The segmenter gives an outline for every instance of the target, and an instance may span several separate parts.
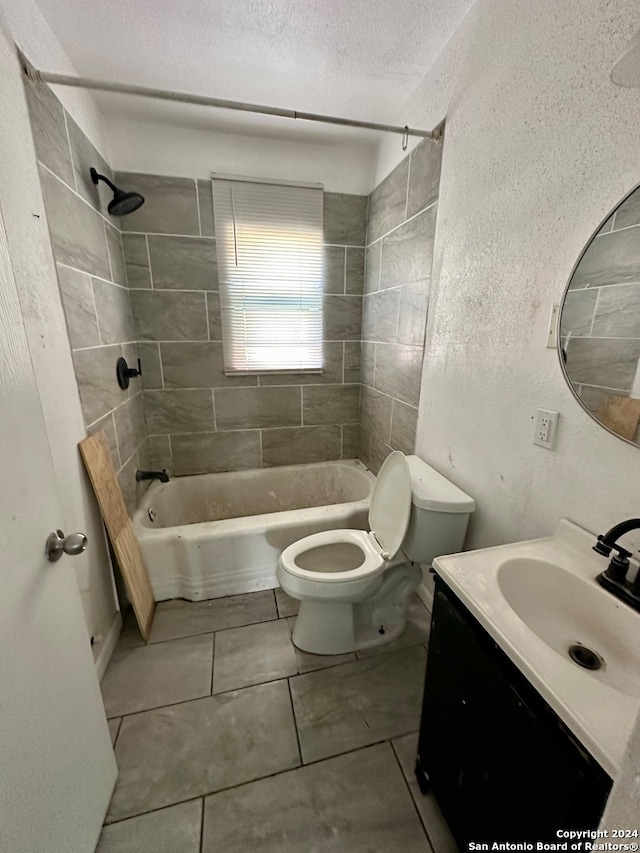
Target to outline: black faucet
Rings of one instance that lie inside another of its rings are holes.
[[[145,471],[138,469],[136,472],[136,481],[139,482],[149,480],[154,480],[156,479],[163,483],[169,482],[169,476],[166,470],[158,471]]]
[[[597,580],[603,587],[640,612],[640,570],[632,583],[627,580],[627,576],[630,566],[631,552],[617,544],[618,538],[633,530],[640,529],[640,519],[634,518],[621,522],[613,527],[605,534],[597,536],[598,542],[592,547],[596,552],[606,557],[610,556],[612,550],[617,552],[612,558],[606,570],[597,576]]]

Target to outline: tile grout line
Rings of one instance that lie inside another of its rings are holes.
[[[386,237],[393,233],[422,214],[436,206],[439,200],[437,197],[437,199],[414,214],[375,239],[368,243],[365,248],[369,248],[377,243],[382,241]]]
[[[148,234],[144,233],[147,254],[150,282],[150,290],[155,290],[152,271],[150,253],[150,248],[149,243]],[[145,290],[149,290],[146,287]]]
[[[432,850],[435,853],[436,848],[432,841],[427,828],[426,822],[423,818],[412,792],[409,781],[406,777],[400,759],[393,742],[393,739],[389,739],[389,743],[396,761],[403,781],[407,792],[414,809],[427,840]],[[404,737],[405,735],[398,737]]]
[[[205,809],[205,799],[206,798],[202,797],[201,819],[200,826],[200,834],[199,853],[203,853],[204,847],[204,831]]]
[[[62,106],[67,142],[69,150],[72,174],[74,182],[74,187],[69,189],[74,189],[77,194],[78,192],[78,184],[76,168],[73,153],[73,151],[70,139],[67,111],[65,107],[61,105]]]
[[[216,645],[215,636],[216,632],[212,632],[212,661],[210,681],[210,695],[213,695],[213,682],[214,678],[215,656],[215,651]]]
[[[303,761],[297,720],[293,701],[290,677],[286,677],[289,695],[292,716],[293,720],[300,763],[300,767],[305,766]]]

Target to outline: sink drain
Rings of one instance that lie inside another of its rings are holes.
[[[604,661],[602,657],[589,648],[580,644],[575,644],[569,647],[569,654],[573,661],[582,667],[591,670],[598,670],[604,665]]]

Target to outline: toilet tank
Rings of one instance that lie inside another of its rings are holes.
[[[411,455],[406,457],[410,469],[412,488],[412,503],[410,520],[406,535],[401,546],[403,552],[413,562],[430,565],[435,557],[461,551],[467,528],[469,517],[475,508],[474,500],[417,456]]]

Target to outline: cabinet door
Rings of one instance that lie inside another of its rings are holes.
[[[469,841],[556,841],[558,828],[596,828],[611,785],[611,780],[564,728],[556,716],[469,613],[446,590],[441,579],[437,580],[419,747],[419,764],[428,776],[436,798],[460,847],[466,847]]]

